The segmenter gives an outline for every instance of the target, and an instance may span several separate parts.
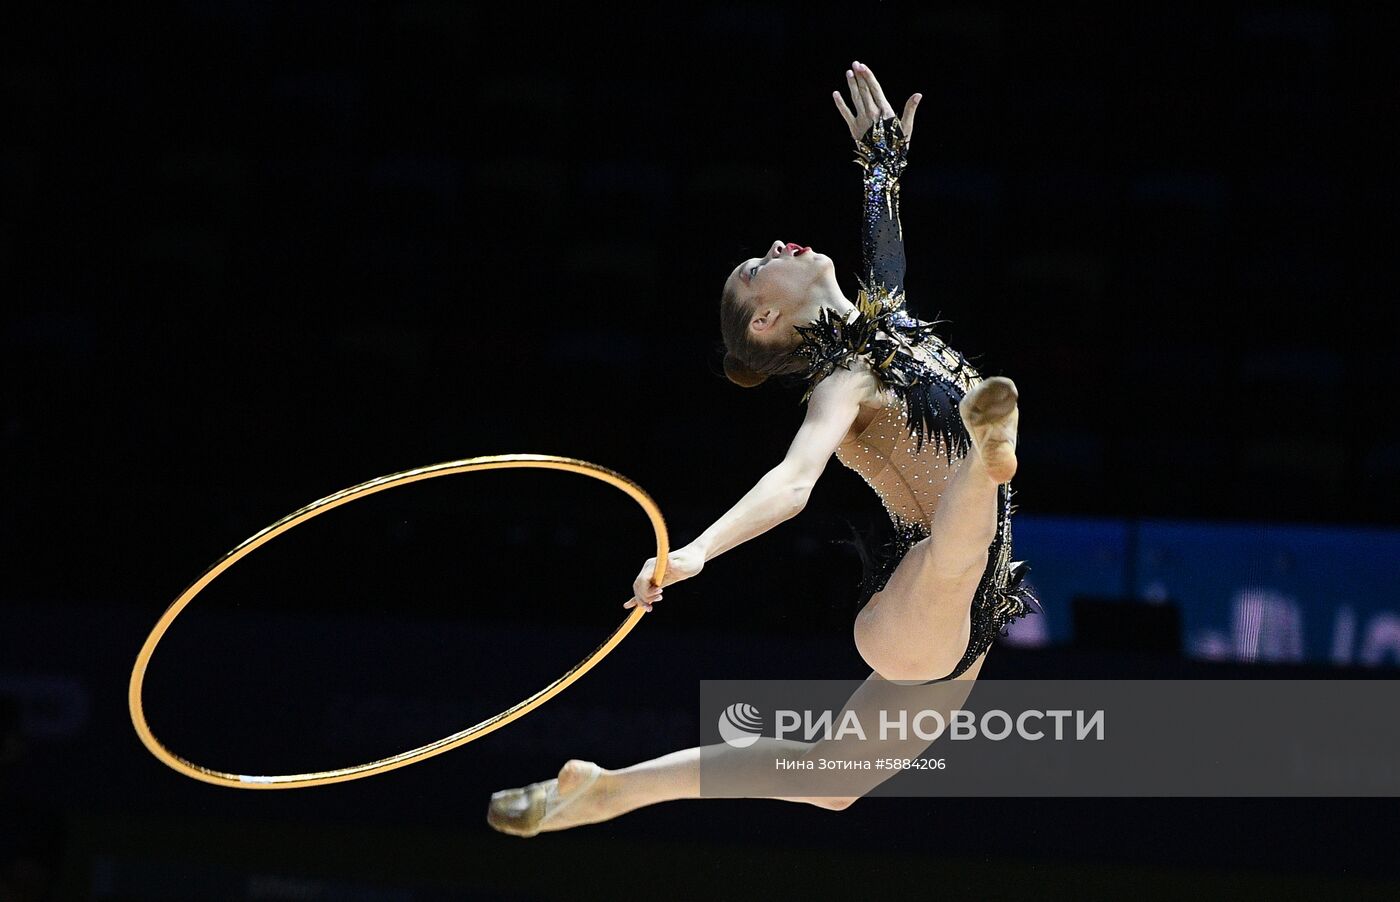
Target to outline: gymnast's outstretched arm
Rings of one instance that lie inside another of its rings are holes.
[[[846,436],[859,410],[859,399],[867,388],[868,375],[858,370],[837,370],[817,384],[808,402],[806,415],[783,460],[767,472],[738,502],[690,544],[669,554],[665,585],[695,576],[709,560],[797,515],[804,508],[812,490],[835,449]],[[662,589],[651,584],[656,558],[647,559],[633,584],[633,598],[623,606],[630,608],[639,602],[648,608],[662,597]]]

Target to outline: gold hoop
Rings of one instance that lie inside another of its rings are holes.
[[[393,487],[436,477],[481,470],[520,468],[554,469],[586,475],[621,489],[639,503],[651,521],[657,542],[656,565],[652,583],[660,585],[664,578],[669,552],[667,529],[659,508],[647,493],[628,478],[612,470],[585,461],[551,455],[509,454],[459,460],[408,470],[373,479],[318,500],[286,516],[244,541],[212,565],[167,608],[145,641],[137,657],[129,684],[129,709],[136,732],[149,751],[169,767],[192,778],[219,785],[247,789],[300,788],[354,780],[392,770],[438,755],[493,732],[545,703],[583,675],[611,651],[628,634],[646,610],[638,604],[607,640],[561,677],[519,703],[464,730],[406,752],[362,764],[332,770],[297,774],[258,776],[222,772],[198,765],[174,754],[156,739],[146,721],[142,704],[142,691],[147,665],[159,641],[189,602],[222,572],[255,549],[297,525],[338,506]]]

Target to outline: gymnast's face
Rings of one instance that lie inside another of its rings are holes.
[[[834,293],[839,296],[840,290],[835,278],[833,263],[829,257],[797,244],[774,241],[765,255],[743,261],[730,275],[726,283],[726,290],[732,289],[742,303],[751,303],[754,313],[749,325],[751,332],[762,341],[785,334],[795,325],[804,325],[816,316],[823,299]]]

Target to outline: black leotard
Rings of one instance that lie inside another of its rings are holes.
[[[906,164],[908,144],[896,117],[873,124],[857,145],[857,161],[863,168],[862,247],[863,277],[855,315],[843,321],[827,308],[819,319],[799,330],[803,342],[796,352],[807,366],[800,376],[807,384],[806,400],[815,384],[837,367],[849,367],[857,358],[864,360],[893,400],[860,434],[837,448],[837,458],[864,478],[878,494],[893,526],[893,536],[868,558],[858,608],[884,587],[899,562],[915,543],[928,536],[944,481],[971,446],[957,403],[982,378],[963,355],[949,347],[933,330],[938,323],[915,319],[908,314],[903,290],[905,256],[899,212],[899,178]],[[988,561],[971,606],[971,638],[963,658],[945,680],[961,675],[1011,621],[1040,607],[1035,591],[1023,578],[1029,569],[1023,562],[1011,562],[1011,489],[1009,483],[999,486],[997,532],[988,550]]]

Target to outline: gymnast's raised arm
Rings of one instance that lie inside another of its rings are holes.
[[[906,263],[899,209],[899,183],[912,137],[915,113],[922,95],[915,93],[908,98],[901,117],[897,118],[872,70],[857,61],[847,73],[854,114],[837,91],[833,93],[838,110],[857,146],[857,162],[862,166],[864,191],[861,226],[862,274],[872,288],[879,281],[892,290],[903,290]]]
[[[806,416],[783,460],[773,467],[727,512],[688,545],[669,554],[664,583],[668,585],[696,575],[709,560],[795,516],[803,510],[815,484],[835,450],[847,434],[858,413],[860,398],[866,389],[860,372],[838,369],[817,384],[808,402]],[[633,585],[633,598],[623,606],[631,608],[639,600],[648,608],[662,597],[661,589],[651,584],[656,558],[652,558],[645,563]]]

